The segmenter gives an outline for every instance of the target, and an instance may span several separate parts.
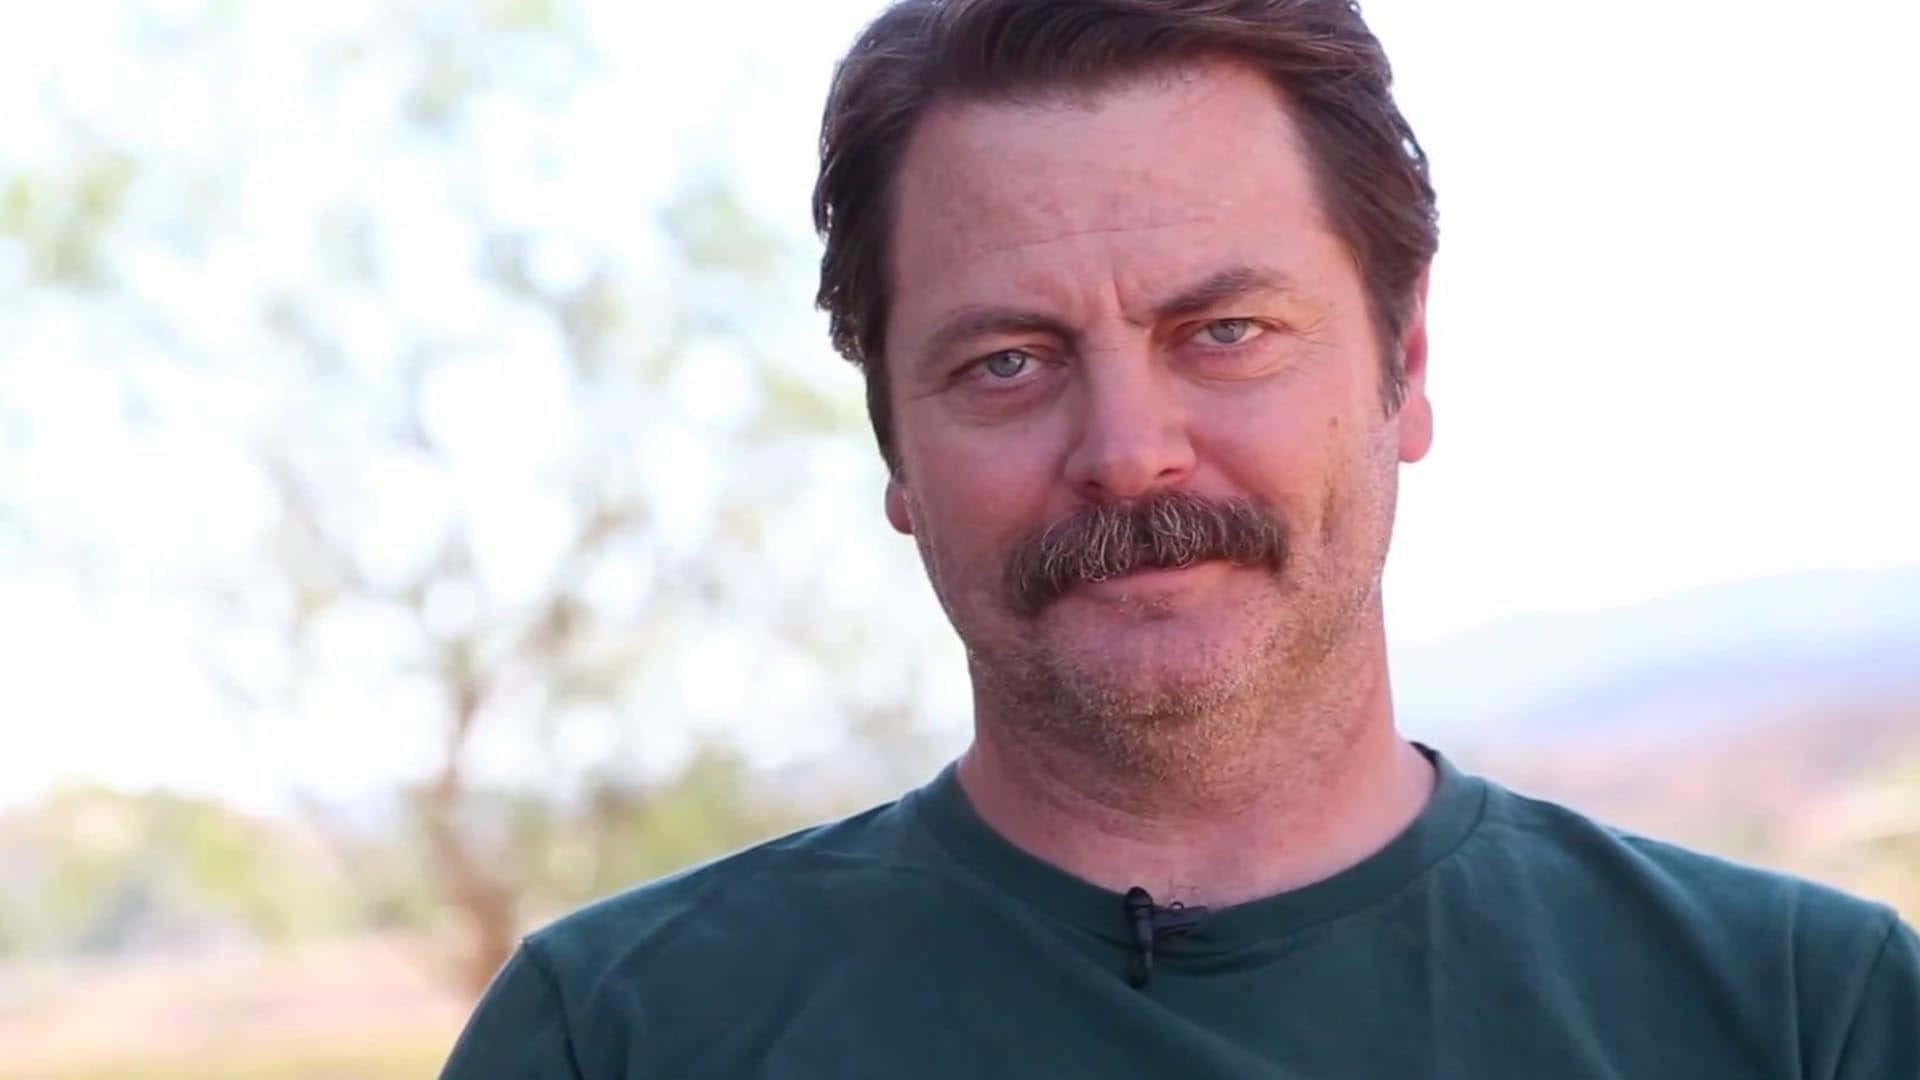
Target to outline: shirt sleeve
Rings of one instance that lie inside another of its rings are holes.
[[[470,1017],[439,1077],[443,1080],[582,1080],[559,994],[548,971],[528,944],[523,943],[495,978]]]
[[[1912,928],[1896,920],[1869,970],[1836,1073],[1837,1080],[1886,1080],[1920,1076],[1920,939]]]

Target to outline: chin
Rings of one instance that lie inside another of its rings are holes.
[[[1192,628],[1181,628],[1162,636],[1148,628],[1102,641],[1063,642],[1051,657],[1056,679],[1081,710],[1114,717],[1125,716],[1172,721],[1217,710],[1247,693],[1262,663],[1253,642],[1244,640],[1194,640]]]
[[[1090,667],[1110,668],[1117,679],[1160,673],[1153,682],[1203,677],[1214,669],[1243,668],[1272,636],[1272,628],[1250,605],[1199,603],[1147,595],[1128,597],[1121,601],[1064,599],[1042,617],[1034,628],[1055,656]]]
[[[1094,717],[1107,724],[1177,731],[1220,713],[1243,696],[1246,679],[1219,672],[1204,678],[1182,677],[1154,680],[1132,677],[1116,680],[1080,672],[1068,680],[1073,711],[1083,717]]]

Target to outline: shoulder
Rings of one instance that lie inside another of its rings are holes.
[[[1642,1025],[1668,1024],[1676,1033],[1729,1030],[1743,1046],[1768,1048],[1767,1060],[1796,1060],[1800,1075],[1830,1077],[1909,1075],[1920,1055],[1920,947],[1890,908],[1799,877],[1739,863],[1603,824],[1565,806],[1522,796],[1490,784],[1485,815],[1447,872],[1454,887],[1475,901],[1466,918],[1482,940],[1505,942],[1530,970],[1548,971],[1582,1001]],[[1653,1017],[1641,1011],[1655,998],[1665,1004]],[[1885,1062],[1901,1062],[1905,1072],[1882,1070]]]
[[[537,956],[566,999],[617,983],[647,982],[683,986],[703,971],[761,969],[798,956],[826,939],[855,932],[875,907],[933,887],[937,871],[916,854],[912,833],[917,826],[891,802],[847,819],[783,836],[591,904],[529,935],[524,948]]]
[[[571,1078],[628,1075],[635,1061],[676,1062],[675,1054],[723,1045],[745,1022],[767,1023],[846,954],[849,942],[914,933],[913,914],[928,907],[910,897],[930,895],[937,872],[916,850],[917,823],[896,804],[888,804],[843,821],[796,832],[591,904],[529,935],[489,990],[462,1037],[447,1077],[548,1076]],[[658,1074],[683,1075],[684,1060]]]
[[[1836,1028],[1826,1033],[1837,1039],[1891,946],[1906,932],[1891,908],[1809,880],[1715,856],[1600,823],[1572,809],[1491,786],[1487,812],[1473,840],[1466,873],[1484,875],[1519,903],[1497,905],[1532,929],[1544,954],[1576,949],[1590,962],[1597,944],[1611,966],[1697,979],[1693,986],[1732,998],[1753,998],[1764,987],[1792,1002],[1804,1022],[1820,1016]]]
[[[1550,888],[1557,881],[1582,893],[1590,902],[1631,907],[1649,919],[1665,917],[1705,935],[1743,941],[1757,934],[1860,954],[1878,947],[1897,921],[1890,908],[1796,876],[1719,857],[1599,822],[1574,809],[1490,785],[1489,807],[1478,836],[1479,857]]]

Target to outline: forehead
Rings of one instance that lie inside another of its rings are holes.
[[[1087,93],[1062,94],[1013,102],[945,102],[931,109],[913,135],[898,180],[891,251],[892,327],[910,326],[956,303],[1045,300],[1071,306],[1075,289],[1106,287],[1124,293],[1176,287],[1223,264],[1274,265],[1306,277],[1327,243],[1302,142],[1277,90],[1258,71],[1233,63],[1208,63],[1157,72]]]

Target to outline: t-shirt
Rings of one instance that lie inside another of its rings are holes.
[[[1601,826],[1572,811],[1470,777],[1433,752],[1437,789],[1416,821],[1378,853],[1327,881],[1208,914],[1186,933],[1151,937],[1152,974],[1138,987],[1128,977],[1142,953],[1125,896],[1078,879],[1006,842],[974,813],[952,769],[897,801],[838,823],[798,833],[595,904],[527,937],[485,995],[449,1060],[442,1080],[638,1080],[696,1078],[1180,1077],[1185,1078],[1826,1078],[1920,1080],[1920,939],[1889,910],[1807,882],[1744,867]]]

